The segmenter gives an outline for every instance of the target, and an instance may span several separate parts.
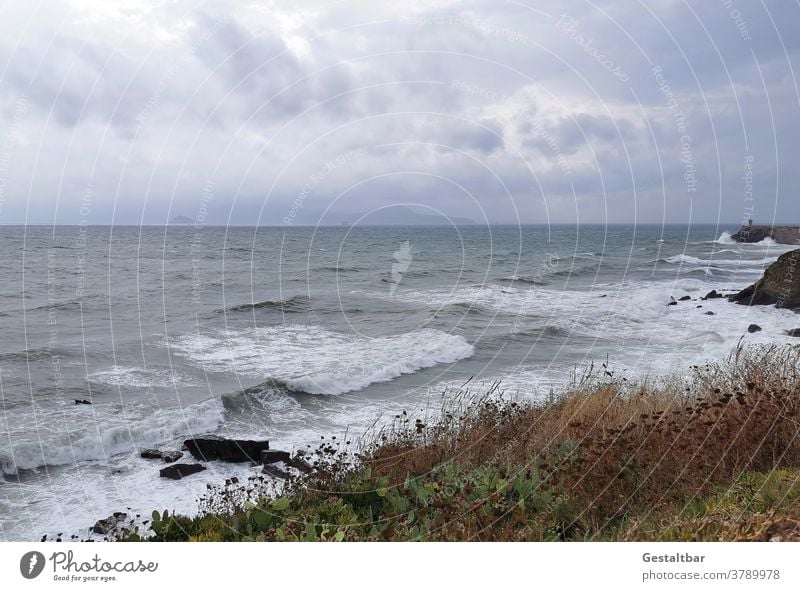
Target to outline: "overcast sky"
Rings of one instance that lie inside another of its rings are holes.
[[[795,67],[800,64],[800,3],[787,0],[510,1],[496,0],[324,1],[6,0],[0,8],[0,223],[164,223],[179,215],[204,224],[274,224],[335,223],[391,214],[393,206],[410,203],[428,214],[496,223],[738,222],[752,215],[756,221],[800,222],[800,95]]]

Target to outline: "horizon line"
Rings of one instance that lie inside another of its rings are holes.
[[[585,226],[715,226],[731,226],[746,227],[742,222],[581,222],[577,223],[569,222],[535,222],[457,223],[453,224],[443,223],[396,223],[350,224],[346,223],[334,224],[235,224],[205,223],[201,224],[191,223],[145,223],[141,224],[125,223],[44,223],[40,222],[26,223],[0,223],[0,227],[122,227],[193,228],[197,229],[208,228],[224,228],[228,227],[245,228],[307,228],[324,227],[329,228],[378,227],[462,227],[535,226],[539,227],[560,226],[580,227]],[[800,227],[800,223],[784,222],[763,223],[754,221],[752,225],[761,226],[796,226]]]

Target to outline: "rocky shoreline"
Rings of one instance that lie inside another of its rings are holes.
[[[207,469],[202,462],[217,461],[238,463],[245,462],[263,466],[262,472],[275,478],[287,479],[295,475],[312,473],[314,468],[300,451],[293,455],[286,451],[270,449],[269,441],[229,439],[213,435],[185,439],[181,450],[144,449],[139,455],[145,459],[158,460],[169,465],[159,470],[161,478],[182,479]],[[766,269],[762,279],[738,292],[724,294],[714,290],[699,298],[684,296],[678,299],[671,298],[667,305],[672,306],[693,302],[698,308],[702,307],[702,301],[725,298],[732,303],[750,306],[767,305],[800,311],[800,248],[785,253]],[[130,523],[127,513],[118,512],[95,523],[90,529],[92,533],[108,536]],[[187,451],[196,462],[190,463],[178,463]],[[746,330],[751,333],[762,331],[761,327],[751,323]],[[790,336],[800,337],[800,327],[786,332]],[[715,314],[708,310],[707,315]]]
[[[777,261],[767,268],[762,278],[754,284],[729,297],[729,301],[745,305],[774,305],[778,308],[795,309],[800,308],[800,248],[785,253],[779,257]]]

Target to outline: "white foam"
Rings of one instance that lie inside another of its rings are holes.
[[[738,243],[733,239],[731,233],[723,231],[719,237],[712,242],[719,244],[727,244],[725,245],[734,244]]]
[[[149,410],[139,407],[120,408],[116,407],[105,408],[93,404],[90,416],[78,419],[66,408],[35,412],[30,408],[0,415],[0,427],[5,436],[0,447],[0,471],[11,475],[19,470],[33,469],[45,466],[58,466],[72,464],[79,461],[108,460],[114,456],[144,447],[157,446],[187,436],[216,430],[224,422],[224,407],[219,397],[183,408]]]
[[[777,261],[777,257],[767,257],[759,259],[749,259],[745,258],[735,259],[702,259],[682,253],[664,259],[664,261],[670,264],[689,265],[704,267],[715,267],[719,268],[728,267],[743,267],[756,268],[760,269]]]
[[[169,387],[179,385],[194,385],[188,377],[173,371],[148,369],[115,365],[110,368],[97,371],[89,376],[92,381],[114,386],[142,388],[155,387]]]
[[[176,339],[169,344],[177,354],[184,356],[207,371],[222,373],[235,373],[253,379],[277,378],[293,389],[316,394],[340,394],[361,389],[372,383],[388,381],[398,377],[440,364],[451,363],[471,356],[475,349],[461,336],[430,329],[423,329],[395,336],[371,338],[358,335],[333,332],[316,326],[293,325],[225,332],[221,334],[189,334]]]

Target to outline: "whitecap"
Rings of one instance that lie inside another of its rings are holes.
[[[389,381],[405,374],[409,374],[441,364],[451,363],[472,356],[475,348],[461,336],[430,329],[422,329],[398,335],[371,338],[359,335],[334,332],[317,326],[293,325],[287,326],[230,331],[214,334],[185,334],[169,343],[175,352],[208,371],[228,374],[233,373],[256,379],[274,378],[283,382],[291,389],[314,394],[341,394],[362,389],[373,383]]]

